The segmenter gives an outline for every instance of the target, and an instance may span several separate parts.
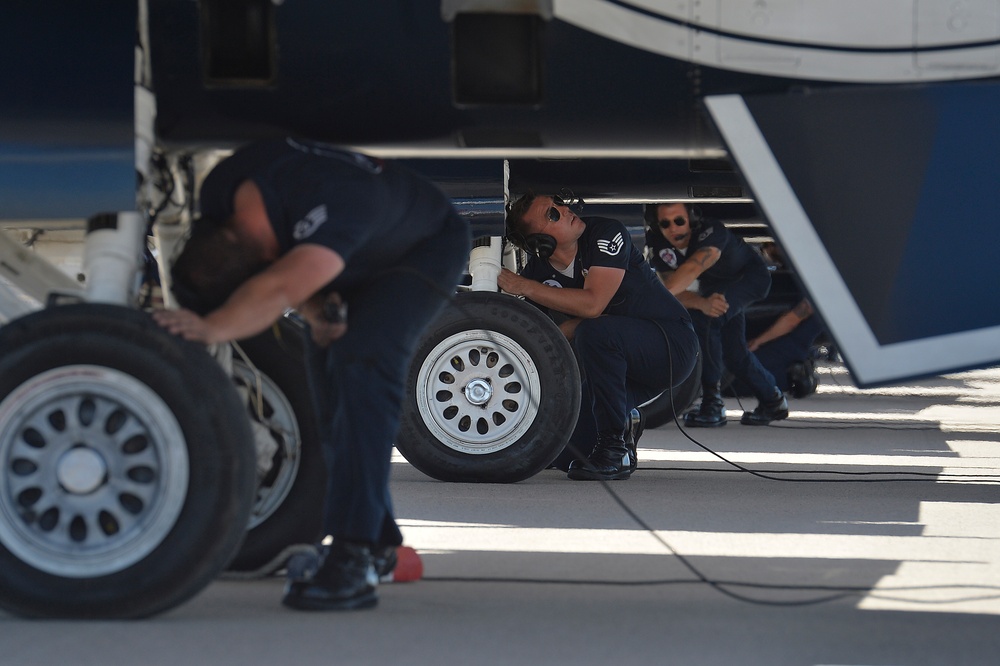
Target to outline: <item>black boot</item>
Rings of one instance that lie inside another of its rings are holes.
[[[590,455],[584,460],[576,460],[571,463],[568,469],[568,478],[575,480],[613,480],[628,479],[632,472],[631,459],[623,437],[623,431],[603,431],[598,433],[598,441]]]
[[[745,425],[766,425],[775,420],[779,420],[787,418],[789,414],[787,402],[783,393],[775,386],[773,397],[766,399],[761,399],[757,407],[751,412],[744,412],[741,418],[741,423]]]
[[[702,401],[700,407],[685,414],[684,421],[686,427],[718,427],[726,425],[725,404],[722,397],[719,383],[702,385]]]
[[[372,551],[368,545],[334,540],[315,574],[304,580],[289,579],[282,602],[287,607],[303,610],[349,610],[375,607],[378,599],[375,587],[377,580],[374,570]]]
[[[639,439],[643,433],[645,420],[644,414],[639,410],[634,408],[630,411],[629,418],[629,426],[625,434],[625,442],[630,459],[630,471],[635,472],[638,463],[637,452],[637,446]]]
[[[787,370],[787,377],[789,382],[791,394],[796,398],[803,398],[816,392],[819,379],[815,371],[815,366],[812,359],[805,359],[804,361],[791,364]]]
[[[291,555],[286,563],[286,569],[287,579],[291,582],[301,582],[311,580],[315,575],[329,551],[329,545],[318,544],[309,546],[302,546],[300,550]]]
[[[373,563],[375,572],[381,582],[390,578],[398,563],[397,549],[396,546],[384,546],[373,550]]]

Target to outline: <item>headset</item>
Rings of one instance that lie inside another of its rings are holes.
[[[557,243],[554,237],[548,234],[540,233],[536,233],[524,235],[514,230],[505,221],[505,236],[511,243],[520,249],[543,260],[550,258],[556,249]]]

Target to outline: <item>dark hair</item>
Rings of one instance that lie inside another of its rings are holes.
[[[532,191],[528,191],[517,199],[507,205],[505,222],[507,239],[522,250],[528,250],[524,245],[524,239],[530,234],[530,230],[524,218],[525,215],[538,195]]]
[[[180,305],[201,315],[205,315],[222,305],[241,284],[265,267],[258,251],[242,240],[227,226],[196,220],[192,227],[192,232],[179,255],[174,260],[171,271],[173,293]]]

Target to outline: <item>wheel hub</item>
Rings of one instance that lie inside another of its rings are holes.
[[[472,455],[485,455],[502,450],[516,442],[533,423],[540,397],[540,387],[534,362],[523,348],[514,340],[497,332],[472,329],[449,336],[435,346],[421,364],[417,379],[417,407],[430,432],[442,443],[453,450]]]
[[[67,492],[79,495],[85,495],[91,493],[104,484],[107,478],[107,464],[102,456],[94,450],[85,446],[77,446],[64,453],[58,461],[56,473],[59,483]]]
[[[255,502],[248,526],[248,530],[260,525],[278,510],[291,492],[297,478],[301,457],[302,435],[292,406],[282,390],[271,378],[237,359],[233,364],[233,373],[239,392],[250,409],[249,413],[257,455],[258,486]]]
[[[481,378],[477,378],[469,382],[464,390],[466,398],[471,404],[480,406],[488,403],[493,395],[493,388],[489,381]]]
[[[71,578],[87,578],[118,572],[141,561],[159,545],[174,526],[187,498],[189,461],[180,424],[161,397],[139,379],[108,366],[82,365],[61,366],[39,373],[7,395],[0,404],[0,542],[11,554],[43,572]]]

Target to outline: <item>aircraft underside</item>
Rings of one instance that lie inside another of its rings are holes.
[[[0,84],[0,226],[0,337],[0,606],[29,616],[142,617],[182,603],[226,567],[249,572],[279,565],[293,545],[314,539],[324,482],[312,398],[303,389],[302,325],[293,312],[281,322],[281,343],[266,335],[209,353],[164,334],[147,318],[150,307],[171,304],[168,265],[198,207],[197,186],[213,164],[235,146],[257,138],[301,135],[405,161],[441,185],[479,238],[455,303],[429,331],[411,370],[399,448],[417,468],[441,480],[515,482],[539,472],[566,443],[580,395],[555,389],[580,382],[571,352],[553,323],[497,289],[491,271],[520,259],[501,243],[504,203],[523,191],[571,192],[593,212],[619,218],[641,235],[641,203],[686,201],[764,229],[778,241],[860,386],[1000,362],[1000,269],[991,254],[1000,243],[1000,122],[1000,0],[957,3],[742,1],[720,3],[590,0],[388,2],[139,0],[128,12],[110,1],[106,9],[19,4],[0,26],[0,42],[8,53]],[[696,376],[657,409],[678,413],[697,396]],[[469,367],[462,393],[438,384],[456,366]]]

